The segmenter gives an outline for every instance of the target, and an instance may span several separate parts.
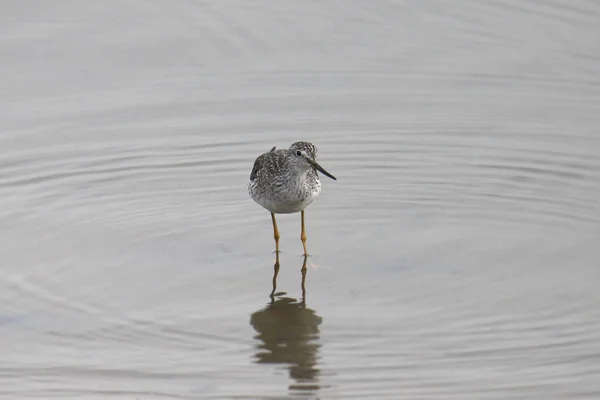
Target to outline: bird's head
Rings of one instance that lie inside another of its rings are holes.
[[[299,170],[306,171],[313,169],[318,171],[330,178],[336,180],[336,178],[319,165],[316,160],[318,153],[316,146],[308,142],[296,142],[291,145],[289,149],[291,159],[294,164]]]

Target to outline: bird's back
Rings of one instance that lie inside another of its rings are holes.
[[[270,151],[262,154],[255,160],[250,177],[250,182],[256,182],[259,184],[266,180],[272,180],[285,173],[286,165],[286,150],[276,150],[274,146]]]

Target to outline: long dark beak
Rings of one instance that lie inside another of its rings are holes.
[[[322,173],[326,176],[334,180],[337,180],[333,175],[328,172],[323,168],[314,160],[311,159],[310,161],[314,168],[318,171]]]

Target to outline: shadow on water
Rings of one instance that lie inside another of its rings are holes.
[[[319,326],[322,322],[322,318],[313,310],[306,306],[306,298],[305,281],[307,256],[303,259],[301,284],[302,296],[300,301],[286,296],[285,292],[276,293],[276,282],[279,269],[279,258],[277,255],[274,267],[273,284],[273,289],[270,296],[272,300],[267,306],[251,315],[250,323],[258,334],[254,338],[258,340],[255,350],[254,361],[259,364],[281,364],[287,366],[290,376],[295,382],[289,386],[289,390],[309,392],[316,392],[320,387],[318,383],[319,370],[317,364],[319,351],[321,346],[318,342],[319,338]]]

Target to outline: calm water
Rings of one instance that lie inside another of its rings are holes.
[[[600,5],[594,1],[386,1],[368,2],[176,1],[143,0],[88,2],[2,2],[0,12],[0,399],[600,399],[600,247]],[[280,216],[282,262],[273,303],[271,298],[274,256],[270,216],[247,196],[246,183],[255,158],[275,145],[283,149],[297,140],[311,140],[320,147],[320,163],[339,180],[323,179],[323,193],[307,212],[309,258],[303,287],[299,214]]]

